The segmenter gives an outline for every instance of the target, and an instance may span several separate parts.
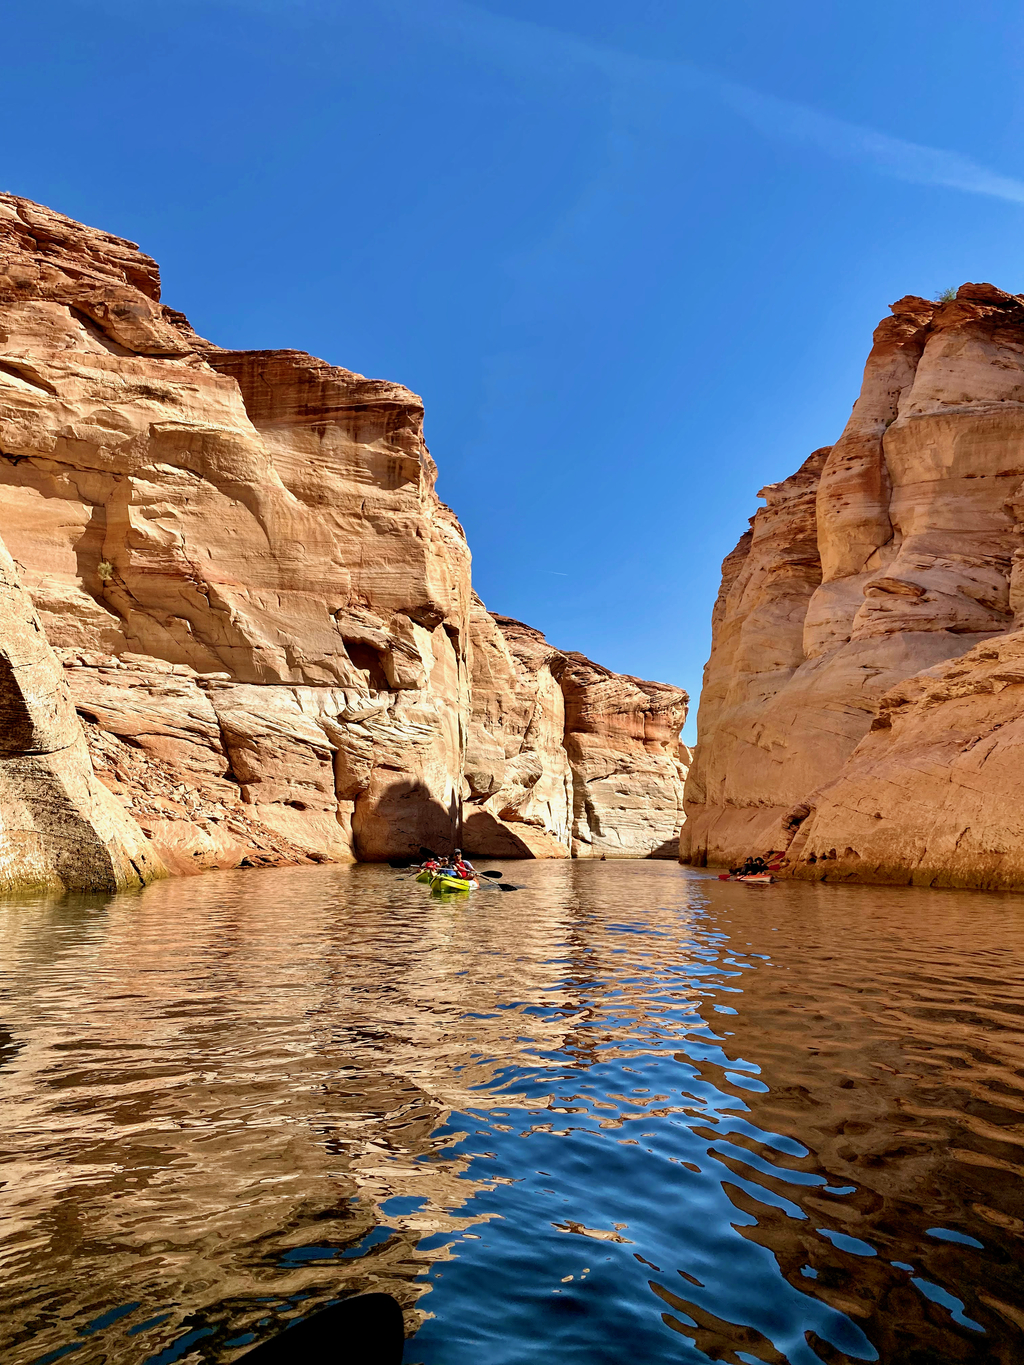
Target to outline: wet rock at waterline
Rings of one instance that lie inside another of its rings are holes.
[[[515,856],[663,852],[667,829],[681,819],[678,732],[651,740],[640,721],[631,721],[627,793],[599,792],[623,767],[622,713],[611,706],[590,730],[585,759],[566,735],[561,652],[493,619],[471,591],[469,550],[457,518],[434,493],[436,468],[424,441],[422,400],[403,387],[326,364],[299,351],[225,351],[197,336],[184,316],[161,303],[158,265],[133,244],[11,195],[0,195],[0,532],[65,671],[99,783],[146,833],[145,848],[174,872],[283,862],[390,858],[459,842],[472,851]],[[667,688],[674,701],[659,713],[682,725],[686,694]],[[637,800],[654,816],[637,819]]]

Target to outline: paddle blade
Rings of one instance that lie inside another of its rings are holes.
[[[494,870],[486,871],[478,874],[491,879],[496,879],[500,880],[504,875],[501,871]]]

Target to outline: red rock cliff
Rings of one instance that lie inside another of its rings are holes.
[[[384,858],[457,843],[464,823],[484,851],[560,857],[571,851],[573,792],[557,651],[507,636],[471,594],[469,552],[459,522],[434,492],[436,469],[423,440],[423,403],[400,385],[369,379],[295,351],[226,351],[198,337],[181,314],[161,304],[157,265],[133,244],[12,196],[0,195],[0,529],[66,675],[100,781],[127,807],[171,871],[299,859]],[[677,803],[658,775],[647,802],[669,801],[662,824],[679,820]]]
[[[754,850],[787,849],[789,872],[803,877],[989,886],[1024,885],[1024,826],[1016,817],[1016,745],[1024,709],[1018,626],[1024,429],[1024,300],[987,285],[964,285],[953,302],[901,299],[877,330],[860,397],[837,445],[814,455],[788,480],[763,491],[767,504],[725,563],[698,722],[698,744],[687,786],[681,856],[697,862],[728,862]]]

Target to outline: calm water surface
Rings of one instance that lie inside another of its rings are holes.
[[[408,1312],[407,1361],[431,1365],[512,1365],[555,1358],[567,1364],[881,1361],[894,1365],[1024,1361],[1024,898],[907,889],[727,884],[667,862],[512,864],[521,891],[441,904],[416,882],[371,866],[212,874],[131,895],[10,902],[0,912],[0,1357],[9,1365],[228,1362],[290,1321],[338,1297],[375,1288],[396,1293]]]

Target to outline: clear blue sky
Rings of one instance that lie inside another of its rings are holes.
[[[615,669],[685,685],[697,699],[720,563],[756,509],[756,489],[793,471],[810,450],[837,437],[855,396],[872,329],[893,299],[978,279],[1024,291],[1024,11],[1017,0],[738,1],[714,5],[646,0],[51,0],[4,10],[4,122],[0,186],[140,242],[163,266],[164,298],[225,347],[298,347],[365,374],[401,381],[425,397],[428,439],[441,471],[440,492],[462,518],[474,551],[476,587],[492,609],[523,619]]]

